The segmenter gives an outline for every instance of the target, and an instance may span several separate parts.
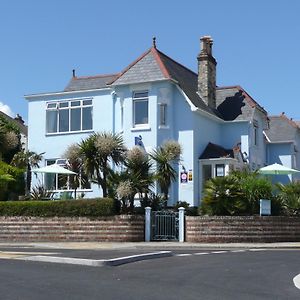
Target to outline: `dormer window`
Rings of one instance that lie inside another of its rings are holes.
[[[148,105],[148,91],[144,91],[140,92],[134,92],[133,95],[133,123],[134,127],[144,127],[142,126],[148,125],[149,119],[149,115],[148,117],[149,112]]]

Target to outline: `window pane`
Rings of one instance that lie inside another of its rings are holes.
[[[79,108],[75,109],[71,109],[71,131],[79,131],[81,128],[81,109]]]
[[[80,106],[80,101],[72,101],[71,104],[72,107],[76,106]]]
[[[48,190],[52,190],[56,189],[56,174],[52,174],[46,173],[44,175],[45,188]],[[47,160],[46,163],[47,166],[51,165],[55,163],[55,160]]]
[[[160,125],[166,125],[166,113],[167,105],[165,104],[161,104],[160,107]]]
[[[88,130],[93,128],[92,119],[92,107],[86,107],[82,109],[82,130]]]
[[[217,163],[216,168],[215,172],[216,170],[216,175],[214,176],[218,177],[222,177],[225,176],[225,168],[224,164],[218,164]]]
[[[145,92],[135,92],[134,94],[134,98],[147,98],[148,96],[148,91],[143,91]]]
[[[68,102],[61,102],[63,103],[59,103],[59,107],[62,108],[68,107],[69,106]]]
[[[58,114],[57,111],[53,110],[50,110],[46,112],[46,132],[49,133],[53,133],[57,132],[57,118]]]
[[[47,106],[47,108],[56,108],[57,107],[57,103],[48,103]]]
[[[142,124],[148,124],[148,100],[143,100],[145,101],[134,101],[134,123],[135,125]]]
[[[203,172],[202,179],[203,180],[202,184],[203,188],[204,188],[206,181],[212,178],[211,165],[203,165],[202,172]]]
[[[59,132],[65,132],[69,131],[69,111],[68,109],[66,110],[60,110],[59,113]]]
[[[86,105],[92,105],[92,100],[84,100],[83,103],[84,107]]]

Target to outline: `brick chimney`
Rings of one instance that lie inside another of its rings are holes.
[[[200,39],[201,47],[201,51],[197,57],[198,63],[198,91],[201,97],[206,104],[213,109],[216,108],[216,65],[217,63],[215,59],[212,55],[212,49],[213,41],[210,36],[204,36]]]

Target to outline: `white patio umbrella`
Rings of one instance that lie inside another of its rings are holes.
[[[300,171],[295,169],[289,168],[277,163],[275,163],[261,168],[257,171],[261,174],[268,175],[287,175],[297,173],[299,173]]]
[[[74,175],[78,174],[74,172],[65,168],[61,167],[62,166],[55,164],[53,164],[51,165],[39,168],[32,169],[31,172],[38,173],[55,174],[64,174]]]

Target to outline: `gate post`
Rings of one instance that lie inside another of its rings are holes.
[[[179,242],[184,242],[184,235],[185,231],[184,224],[184,215],[185,209],[184,207],[180,207],[178,208],[179,212]]]
[[[150,242],[151,238],[151,207],[146,207],[145,210],[145,242]]]

